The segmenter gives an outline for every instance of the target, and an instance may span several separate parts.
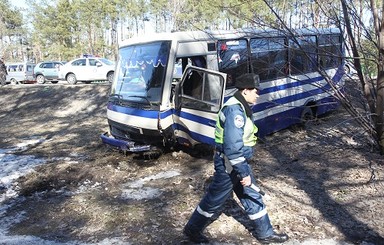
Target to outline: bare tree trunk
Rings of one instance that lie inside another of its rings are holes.
[[[373,15],[375,31],[378,39],[378,47],[379,55],[378,66],[377,89],[376,112],[375,129],[376,127],[378,141],[380,148],[380,153],[384,155],[384,137],[383,133],[384,119],[384,114],[383,116],[384,110],[384,19],[380,20],[380,18],[377,11],[377,7],[374,0],[370,0],[371,7]],[[384,6],[384,1],[381,6],[383,14]]]
[[[114,58],[117,59],[117,53],[118,49],[117,40],[118,30],[117,32],[118,24],[118,19],[116,18],[112,18],[111,21],[111,44],[113,55]]]
[[[348,9],[347,4],[345,0],[341,0],[342,10],[343,10],[343,14],[345,21],[345,25],[346,29],[349,39],[349,44],[351,45],[351,49],[353,57],[353,62],[357,72],[359,79],[361,83],[361,86],[364,92],[364,95],[367,101],[370,111],[371,114],[373,118],[376,113],[376,106],[374,98],[375,98],[369,85],[370,84],[365,81],[366,80],[362,72],[362,68],[360,59],[356,42],[355,36],[351,26],[351,21],[349,17]]]

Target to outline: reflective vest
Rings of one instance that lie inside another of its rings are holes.
[[[222,114],[222,110],[227,106],[235,105],[237,104],[241,106],[243,110],[246,119],[245,123],[243,127],[244,132],[243,135],[243,142],[244,146],[248,146],[252,147],[256,144],[257,138],[257,136],[255,135],[258,131],[258,129],[251,118],[247,117],[245,108],[244,107],[242,103],[238,101],[235,97],[231,97],[223,106],[218,115],[219,115],[216,121],[215,138],[215,142],[219,144],[223,144],[224,134],[224,130],[220,121],[225,122],[225,117],[223,112]]]

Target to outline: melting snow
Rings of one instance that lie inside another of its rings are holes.
[[[180,175],[180,172],[176,171],[165,171],[167,172],[162,172],[155,175],[148,176],[132,182],[130,182],[124,185],[121,196],[124,199],[133,199],[137,200],[146,199],[152,199],[157,197],[161,195],[162,191],[160,189],[156,188],[148,187],[144,187],[145,183],[156,180],[161,179],[166,179],[174,177]],[[124,188],[127,187],[129,188]]]
[[[36,166],[46,163],[46,159],[36,157],[32,155],[22,155],[21,153],[38,144],[44,143],[45,139],[30,138],[24,141],[11,148],[5,149],[0,149],[0,244],[15,245],[23,244],[34,245],[90,245],[90,243],[84,243],[77,241],[63,243],[46,240],[33,236],[13,235],[15,236],[7,235],[9,227],[25,218],[24,213],[20,213],[16,216],[10,217],[6,215],[9,208],[17,203],[22,202],[23,198],[18,196],[16,180],[20,177],[32,172]],[[161,190],[154,188],[144,186],[147,182],[159,179],[165,179],[180,175],[178,171],[168,171],[140,179],[126,184],[127,189],[123,189],[122,197],[127,199],[129,198],[134,199],[153,198],[161,195]],[[121,237],[105,239],[97,243],[91,243],[93,245],[122,244],[127,245],[131,244]],[[86,192],[87,190],[101,187],[101,184],[97,182],[96,183],[86,180],[79,188],[76,193]],[[78,163],[71,158],[80,159],[85,157],[83,156],[72,155],[67,158],[55,158],[54,161],[65,161],[69,163]]]
[[[34,145],[42,143],[46,139],[29,139],[19,144],[12,148],[6,149],[0,149],[0,244],[15,245],[98,245],[107,245],[111,244],[120,245],[131,245],[124,237],[118,237],[108,238],[96,243],[83,243],[78,241],[74,241],[66,243],[62,243],[54,241],[46,240],[34,236],[12,235],[7,235],[10,226],[19,222],[25,218],[23,213],[10,217],[6,215],[8,208],[22,201],[24,198],[18,197],[16,179],[32,171],[37,166],[46,163],[46,159],[38,158],[32,155],[21,155],[15,154],[23,152]],[[161,189],[154,188],[145,186],[146,183],[160,179],[168,179],[180,175],[179,171],[167,171],[154,175],[148,176],[132,182],[126,183],[123,187],[122,198],[127,199],[148,199],[157,197],[162,193]],[[286,244],[293,245],[315,244],[330,245],[350,244],[343,242],[339,242],[332,239],[324,240],[311,240],[300,242],[292,239]],[[83,192],[91,188],[101,188],[100,183],[93,183],[87,180],[79,187],[78,192]],[[68,162],[77,163],[70,158],[66,159],[61,159],[57,158],[56,160],[64,160]],[[220,243],[214,242],[211,244],[224,245],[230,245],[230,243]],[[361,243],[365,245],[370,243]]]
[[[31,147],[44,141],[43,139],[31,139],[33,140],[28,140],[17,145],[13,148],[5,149],[0,149],[0,200],[0,204],[6,200],[17,196],[17,193],[14,189],[13,182],[20,177],[24,175],[33,171],[33,168],[37,166],[46,162],[45,159],[37,158],[32,155],[17,155],[14,153],[19,153],[24,151]]]

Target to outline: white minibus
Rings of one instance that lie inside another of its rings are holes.
[[[34,63],[26,62],[15,62],[13,63],[7,63],[5,64],[7,69],[6,83],[11,84],[35,83],[36,81],[33,75],[33,73],[35,65]]]

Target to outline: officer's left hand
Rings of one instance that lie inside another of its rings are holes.
[[[251,178],[249,175],[245,177],[239,182],[244,186],[250,186],[252,182],[251,183]]]

